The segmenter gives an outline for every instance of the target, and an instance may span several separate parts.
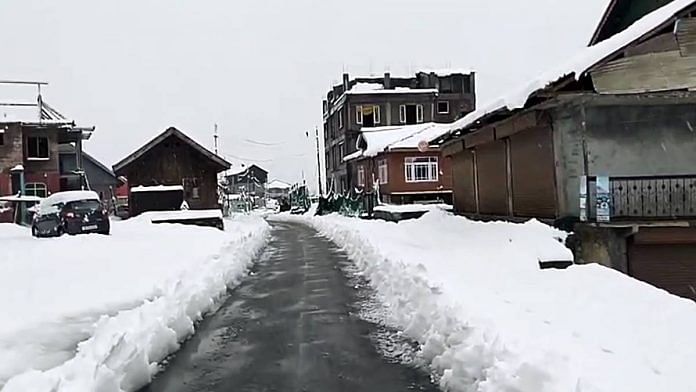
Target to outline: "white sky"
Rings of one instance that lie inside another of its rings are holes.
[[[316,181],[314,140],[305,138],[305,131],[321,126],[321,100],[332,84],[340,80],[344,70],[354,74],[381,73],[386,69],[399,74],[423,68],[463,67],[476,69],[478,101],[480,105],[566,58],[587,43],[609,0],[584,0],[576,3],[565,0],[291,0],[256,0],[248,1],[210,0],[122,0],[114,3],[89,0],[0,0],[0,79],[44,80],[51,83],[44,91],[44,99],[83,126],[97,125],[97,132],[84,148],[110,166],[168,127],[175,126],[212,149],[212,125],[217,122],[221,135],[220,148],[225,155],[253,159],[275,178],[297,182],[303,170],[310,185]],[[275,145],[265,147],[245,142],[245,138]],[[6,88],[0,85],[0,99]]]

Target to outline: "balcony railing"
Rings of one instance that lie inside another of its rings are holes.
[[[696,218],[696,174],[686,176],[652,177],[609,177],[611,203],[610,208],[610,216],[612,220],[649,219],[659,220],[663,219]],[[590,178],[589,183],[589,195],[590,199],[588,205],[591,219],[596,220],[596,178]]]

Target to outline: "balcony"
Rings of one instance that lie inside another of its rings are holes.
[[[696,175],[685,175],[687,176],[617,177],[609,177],[609,189],[611,203],[610,208],[610,220],[615,221],[638,220],[660,220],[691,219],[696,218]],[[588,204],[589,220],[596,221],[596,178],[589,178],[589,197]]]

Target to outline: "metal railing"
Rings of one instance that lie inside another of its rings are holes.
[[[610,214],[612,220],[643,219],[655,219],[696,218],[696,175],[684,175],[680,176],[621,177],[613,177],[609,179],[611,203]],[[590,198],[589,202],[590,218],[596,218],[596,178],[589,178]]]

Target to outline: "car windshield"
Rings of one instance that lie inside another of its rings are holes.
[[[93,211],[98,210],[101,206],[100,202],[96,200],[82,200],[78,201],[71,202],[66,205],[66,209],[77,211]]]

